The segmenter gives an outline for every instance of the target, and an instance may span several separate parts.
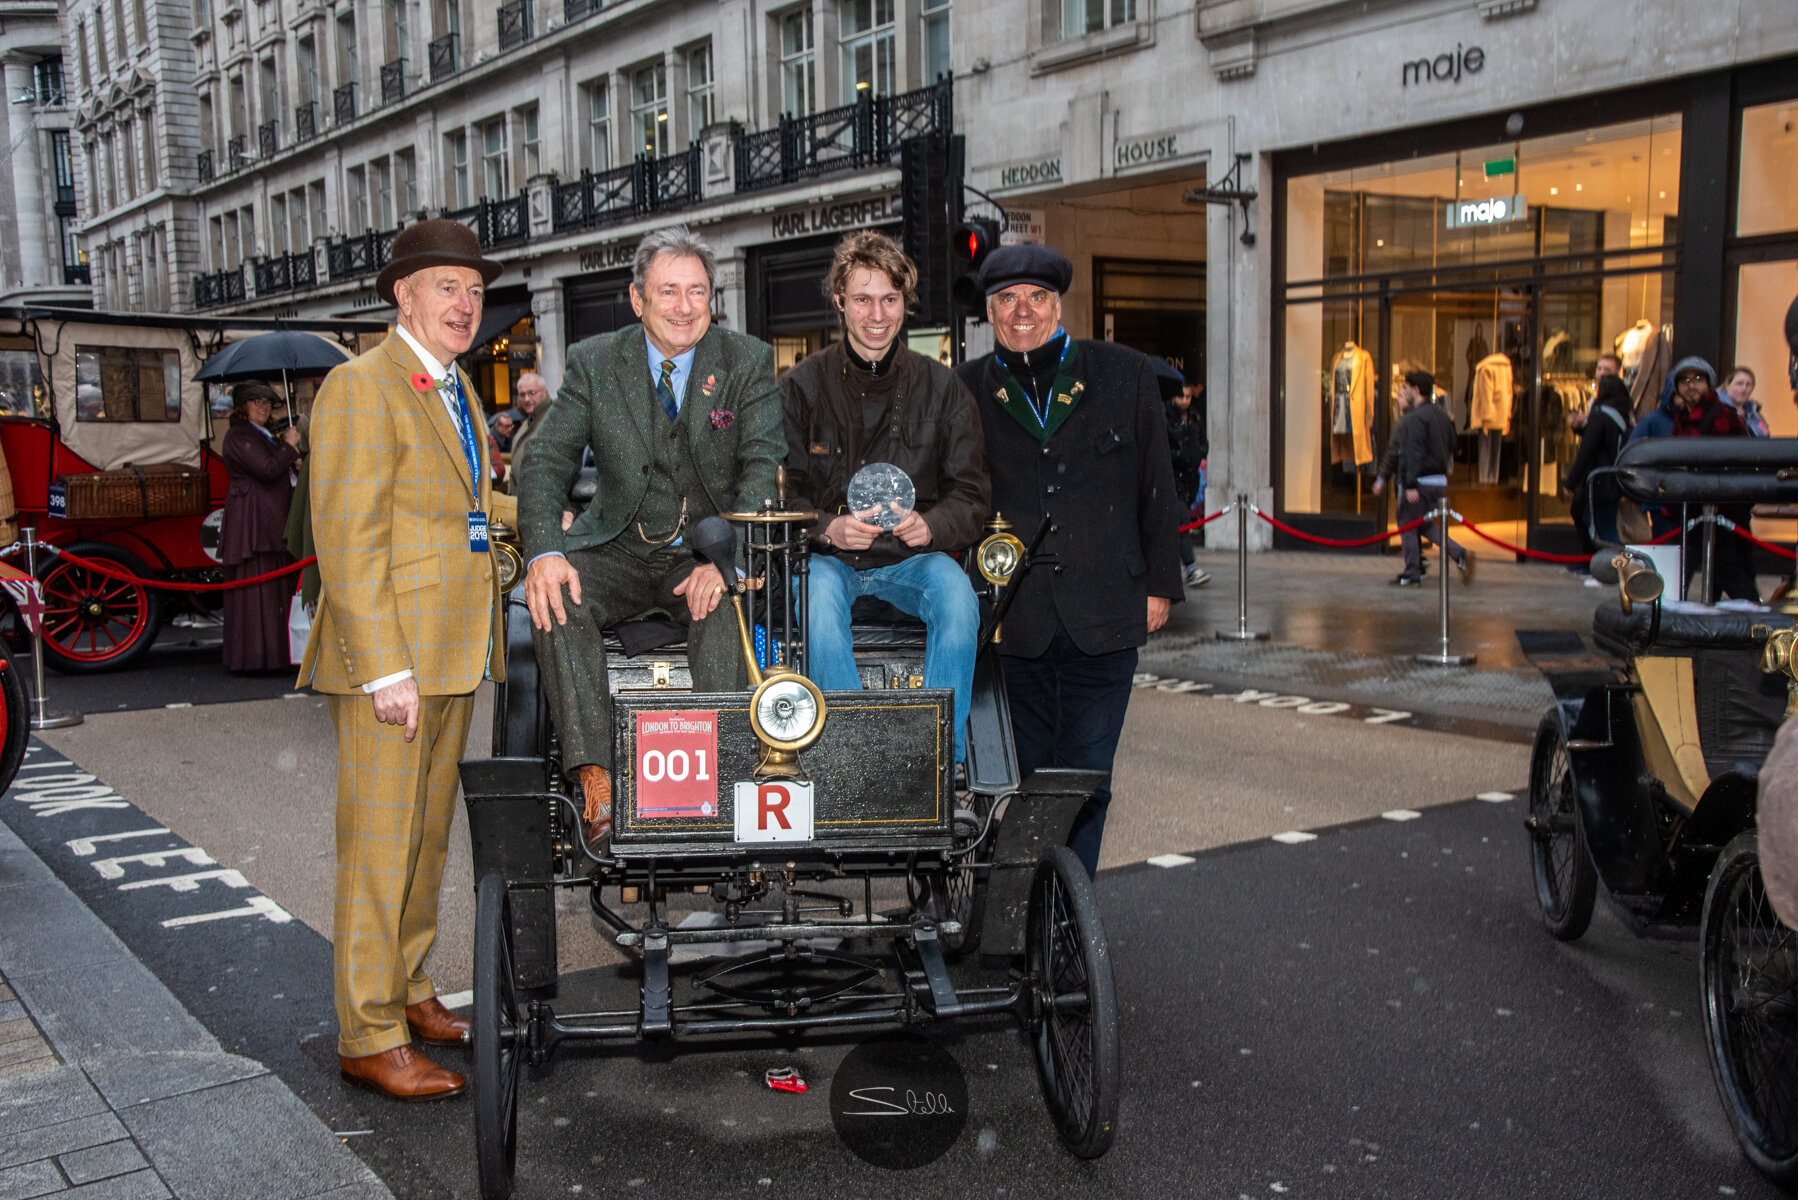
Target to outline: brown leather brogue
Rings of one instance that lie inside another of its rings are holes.
[[[340,1076],[345,1083],[379,1093],[403,1102],[416,1103],[443,1100],[462,1094],[466,1089],[466,1081],[462,1075],[439,1065],[422,1055],[408,1043],[378,1054],[364,1057],[340,1057]]]
[[[412,1033],[419,1039],[432,1045],[462,1045],[467,1040],[471,1026],[470,1020],[447,1009],[436,996],[406,1007],[405,1016]]]
[[[608,853],[612,831],[611,786],[608,773],[603,767],[589,764],[577,768],[576,773],[583,795],[582,833],[589,852],[602,856]]]

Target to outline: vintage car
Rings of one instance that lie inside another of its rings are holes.
[[[1530,777],[1529,851],[1544,924],[1553,937],[1570,942],[1587,932],[1601,882],[1615,914],[1637,935],[1698,939],[1701,949],[1702,1008],[1717,1088],[1744,1152],[1762,1172],[1783,1183],[1798,1182],[1798,1061],[1791,1052],[1798,1043],[1798,934],[1781,923],[1768,900],[1760,873],[1756,821],[1759,772],[1782,722],[1798,708],[1798,631],[1791,611],[1731,611],[1666,599],[1663,579],[1643,553],[1608,547],[1594,559],[1594,574],[1615,584],[1619,593],[1599,606],[1593,618],[1591,654],[1577,635],[1520,631],[1519,638],[1554,690],[1555,702],[1536,733]],[[1798,501],[1798,439],[1657,439],[1628,446],[1614,473],[1625,495],[1643,504],[1669,505],[1694,517],[1722,506]],[[1714,523],[1715,537],[1734,536]]]
[[[483,1196],[507,1197],[512,1187],[523,1064],[542,1067],[565,1045],[933,1022],[982,1014],[1012,1014],[1030,1033],[1044,1097],[1061,1140],[1076,1156],[1099,1157],[1112,1145],[1119,1103],[1118,1017],[1106,940],[1091,882],[1065,842],[1074,817],[1102,775],[1047,769],[1020,781],[995,646],[1012,582],[1031,567],[1031,550],[998,522],[968,559],[987,610],[969,725],[966,787],[956,786],[950,691],[922,688],[923,627],[911,619],[855,623],[862,692],[820,692],[803,670],[808,514],[772,508],[702,521],[688,541],[731,582],[752,691],[717,695],[692,692],[678,625],[659,631],[636,622],[608,632],[608,662],[616,699],[613,837],[602,854],[585,844],[538,679],[522,589],[507,601],[508,678],[495,701],[494,758],[462,764],[477,884],[473,1037],[474,1123]],[[604,1011],[566,1011],[557,998],[556,893],[584,892],[595,916],[635,961],[636,1003]],[[758,950],[671,969],[671,951],[747,941]],[[670,922],[667,900],[677,893],[715,915],[703,929]]]

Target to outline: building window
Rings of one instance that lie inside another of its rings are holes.
[[[284,196],[275,195],[270,198],[270,250],[277,254],[287,253],[288,248],[287,202]]]
[[[1798,100],[1788,100],[1743,109],[1741,117],[1740,172],[1735,233],[1742,237],[1798,230]]]
[[[416,177],[416,154],[411,148],[396,152],[394,160],[395,190],[403,215],[417,213],[420,209]]]
[[[239,220],[243,245],[242,252],[245,257],[255,256],[258,252],[255,231],[253,206],[246,206],[239,210]]]
[[[120,147],[123,159],[123,167],[122,180],[124,188],[123,198],[127,201],[135,199],[138,194],[138,172],[139,166],[136,127],[132,121],[127,120],[120,122]]]
[[[501,198],[509,193],[507,154],[507,130],[505,119],[495,119],[488,122],[482,127],[483,173],[483,197],[489,199]]]
[[[951,0],[923,0],[922,28],[923,38],[923,55],[926,83],[934,83],[948,75],[951,70],[950,40]]]
[[[192,10],[193,14],[194,31],[210,31],[212,20],[212,9],[211,0],[193,0]]]
[[[894,25],[894,0],[843,0],[840,17],[843,93],[844,103],[853,103],[863,95],[892,95],[894,91],[895,46]]]
[[[116,207],[120,193],[117,160],[112,136],[108,134],[102,137],[101,144],[106,172],[106,185],[105,192],[108,208]]]
[[[149,42],[147,7],[147,0],[133,0],[133,11],[135,31],[138,42],[141,47],[147,47]]]
[[[94,46],[98,76],[104,78],[109,72],[109,62],[107,53],[105,28],[103,14],[97,7],[94,11],[96,22],[94,33]]]
[[[541,144],[538,106],[532,105],[520,110],[520,163],[523,181],[541,174]]]
[[[308,185],[307,191],[312,237],[317,238],[326,235],[328,228],[326,212],[326,191],[324,181],[318,180]]]
[[[809,114],[817,109],[813,11],[808,7],[785,14],[782,20],[782,56],[783,112],[795,117]]]
[[[84,90],[91,90],[91,77],[87,33],[84,21],[77,21],[76,41],[78,49],[78,64],[80,69],[81,83]]]
[[[337,82],[339,87],[357,82],[359,73],[358,53],[354,11],[340,14],[336,21],[338,61]]]
[[[77,410],[77,421],[136,421],[179,422],[181,411],[180,355],[177,351],[146,348],[99,346],[76,346],[75,351]]]
[[[447,152],[445,156],[449,171],[445,189],[453,207],[458,209],[467,208],[471,203],[470,189],[468,136],[465,131],[457,131],[446,136]]]
[[[202,93],[199,99],[199,137],[202,150],[210,154],[214,150],[216,137],[215,130],[214,105],[210,93]],[[213,167],[219,167],[216,162]]]
[[[637,69],[632,76],[632,110],[637,152],[652,157],[666,154],[669,149],[668,113],[666,97],[666,66],[659,62]]]
[[[124,13],[123,0],[112,0],[114,33],[117,40],[117,50],[122,61],[128,58],[130,51]]]
[[[260,119],[262,123],[275,122],[279,123],[282,106],[280,102],[276,59],[272,55],[261,60],[259,67],[259,83],[261,112]]]
[[[1065,38],[1073,38],[1133,22],[1136,18],[1136,0],[1063,0],[1062,33]]]
[[[690,48],[687,54],[690,137],[696,141],[704,129],[714,122],[713,62],[710,42]]]
[[[318,72],[316,43],[313,37],[307,36],[297,40],[297,54],[299,95],[298,100],[301,105],[316,103],[318,97]]]
[[[596,173],[608,170],[612,167],[611,133],[609,109],[609,90],[606,80],[597,80],[587,85],[589,129],[587,151],[589,169]]]
[[[141,176],[144,192],[156,191],[160,184],[156,126],[152,108],[146,108],[141,111],[138,123],[142,131],[142,171]]]
[[[289,194],[287,202],[288,226],[288,242],[290,253],[299,254],[306,250],[310,242],[306,223],[307,211],[307,201],[305,189],[293,189]]]
[[[59,106],[65,104],[65,98],[62,57],[58,55],[39,60],[33,67],[33,83],[38,105],[43,106]]]
[[[384,158],[370,163],[368,168],[371,185],[373,207],[373,225],[379,229],[389,229],[394,227],[392,175],[389,162]]]
[[[358,166],[346,169],[346,198],[345,221],[346,230],[353,231],[370,228],[368,209],[368,192],[366,175],[363,167]]]

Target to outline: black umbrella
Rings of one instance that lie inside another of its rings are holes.
[[[1170,400],[1184,390],[1185,382],[1183,375],[1165,359],[1157,355],[1150,355],[1159,387],[1164,401]]]
[[[195,375],[197,381],[232,382],[268,378],[279,373],[287,393],[288,422],[292,423],[291,393],[288,376],[320,377],[349,358],[340,347],[315,334],[286,330],[276,330],[232,343],[206,361]]]

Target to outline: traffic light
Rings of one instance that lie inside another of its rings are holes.
[[[968,217],[954,231],[951,242],[954,277],[951,287],[954,301],[965,315],[983,321],[985,314],[985,294],[980,281],[980,270],[988,255],[999,246],[1001,229],[998,220],[988,217]]]
[[[901,185],[902,248],[918,269],[918,306],[910,321],[917,326],[945,325],[949,320],[948,243],[951,223],[947,157],[941,137],[928,135],[908,139],[900,145]]]

